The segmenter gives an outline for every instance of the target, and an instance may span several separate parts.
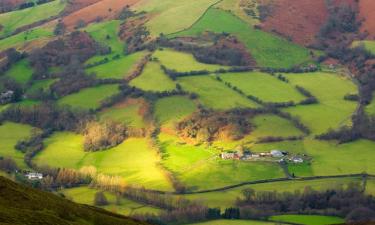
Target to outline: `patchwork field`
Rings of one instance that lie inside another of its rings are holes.
[[[273,225],[276,223],[272,222],[268,222],[251,220],[215,220],[211,221],[199,223],[189,224],[192,225]]]
[[[292,101],[297,103],[304,99],[305,97],[297,91],[293,85],[286,83],[281,81],[277,78],[265,73],[255,72],[250,72],[246,73],[228,73],[220,75],[223,81],[227,82],[243,91],[247,95],[252,95],[260,99],[265,102],[271,102],[275,103],[286,102]]]
[[[176,84],[166,75],[160,67],[160,64],[154,62],[151,62],[147,63],[141,75],[132,80],[131,79],[130,85],[141,89],[145,91],[161,92],[166,91],[171,91],[175,89],[176,88]]]
[[[230,13],[217,9],[210,9],[202,18],[189,29],[170,36],[170,37],[185,36],[195,36],[201,34],[206,31],[210,31],[218,33],[225,32],[235,34],[245,45],[259,66],[279,68],[287,68],[295,65],[302,64],[310,60],[309,50],[287,41],[286,40],[268,33],[253,28],[241,20]]]
[[[40,91],[45,92],[49,90],[51,85],[58,80],[56,79],[44,79],[46,80],[42,80],[34,81],[30,87],[26,92],[27,95],[32,94],[33,94]]]
[[[178,78],[178,82],[182,87],[185,90],[189,92],[196,93],[200,102],[205,106],[210,108],[223,110],[238,107],[248,107],[252,108],[257,107],[256,103],[239,94],[233,90],[227,87],[222,83],[218,81],[214,78],[210,76],[193,76],[187,77]]]
[[[92,109],[94,110],[100,107],[101,102],[106,99],[118,93],[119,93],[118,84],[113,84],[109,85],[102,85],[94,87],[83,89],[76,93],[66,96],[65,96],[59,100],[58,99],[58,104],[61,105],[67,105],[72,107],[73,108],[83,109],[88,110]]]
[[[7,122],[1,125],[0,126],[0,156],[5,157],[10,157],[15,160],[17,166],[21,168],[26,170],[27,166],[24,161],[24,154],[14,148],[18,141],[19,141],[29,137],[33,128],[31,126],[13,123]]]
[[[17,82],[23,85],[24,85],[31,79],[33,71],[29,64],[29,62],[25,59],[23,59],[15,64],[15,65],[11,67],[11,69],[7,71],[5,75],[13,79]]]
[[[236,0],[222,0],[222,1],[218,3],[215,7],[228,11],[229,11],[248,23],[252,25],[256,25],[260,23],[259,18],[259,11],[258,9],[259,5],[257,1],[253,0],[245,2],[246,3]]]
[[[341,224],[345,222],[345,220],[341,218],[337,217],[329,216],[324,216],[304,215],[282,215],[278,216],[274,216],[270,217],[270,220],[279,222],[283,222],[299,224],[312,225],[324,225],[337,224]]]
[[[5,36],[10,34],[16,30],[16,29],[21,27],[56,15],[62,11],[65,7],[66,3],[58,0],[56,0],[51,2],[25,9],[21,10],[14,11],[2,14],[0,14],[0,23],[4,27],[0,31],[0,36]]]

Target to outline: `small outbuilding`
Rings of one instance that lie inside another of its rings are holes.
[[[282,151],[276,150],[272,150],[270,153],[272,157],[279,158],[283,157],[284,155]]]
[[[43,175],[42,173],[30,172],[31,173],[27,173],[25,176],[30,180],[39,180],[43,179]]]

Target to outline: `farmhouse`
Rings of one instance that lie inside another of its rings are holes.
[[[292,160],[293,163],[302,163],[305,161],[300,157],[293,157]]]
[[[242,153],[235,151],[237,152],[225,152],[221,153],[221,158],[224,159],[239,159],[243,156]]]
[[[276,150],[272,150],[270,153],[272,157],[279,158],[283,157],[285,155],[282,151]]]
[[[6,104],[11,102],[13,98],[14,94],[14,92],[10,90],[5,92],[0,93],[0,104]]]
[[[25,176],[30,180],[39,180],[43,179],[43,175],[42,173],[30,172],[31,173],[27,173]]]

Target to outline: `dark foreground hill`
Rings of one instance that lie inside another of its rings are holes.
[[[53,194],[44,192],[17,184],[5,178],[0,177],[0,224],[3,225],[7,224],[16,225],[32,225],[36,224],[51,225],[89,224],[98,225],[127,225],[146,224],[123,216],[117,215],[101,209],[85,205],[77,204],[59,197]]]

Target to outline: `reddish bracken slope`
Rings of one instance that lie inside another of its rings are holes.
[[[375,0],[360,0],[359,3],[359,9],[361,17],[365,20],[364,21],[362,27],[362,32],[367,31],[369,34],[369,38],[371,39],[375,39]]]
[[[103,19],[114,18],[119,12],[122,8],[128,5],[130,6],[134,4],[140,0],[103,0],[93,4],[89,5],[89,6],[82,9],[74,12],[65,17],[63,21],[67,27],[71,29],[76,25],[79,20],[83,20],[86,23],[90,23],[96,21],[98,18]],[[83,0],[79,1],[84,2]],[[91,1],[87,0],[85,1]]]
[[[279,33],[285,37],[290,38],[295,42],[304,45],[308,45],[314,43],[315,35],[319,32],[320,28],[325,22],[328,16],[328,13],[325,0],[280,0],[272,2],[272,15],[268,16],[262,24],[262,26],[265,30]]]

